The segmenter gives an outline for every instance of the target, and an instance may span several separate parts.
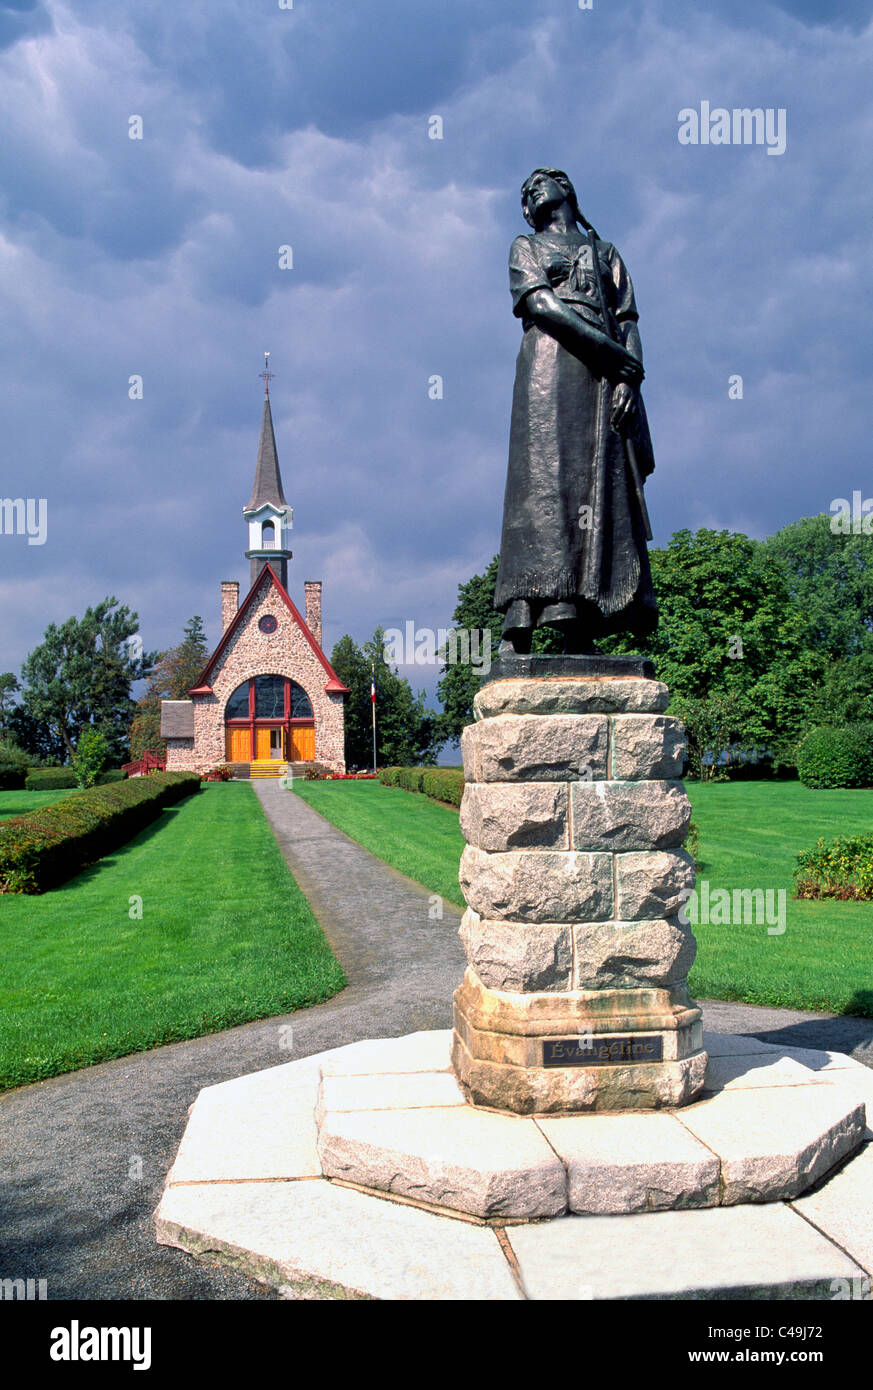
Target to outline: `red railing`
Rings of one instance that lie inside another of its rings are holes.
[[[148,750],[144,755],[143,759],[123,765],[122,769],[128,777],[146,775],[152,772],[166,770],[166,754],[159,755]]]

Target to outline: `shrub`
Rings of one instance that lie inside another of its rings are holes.
[[[379,770],[378,775],[380,782],[387,786],[397,786],[399,774],[402,769],[394,766],[390,766]]]
[[[15,745],[10,743],[0,742],[0,790],[16,790],[24,788],[31,761],[27,754]]]
[[[795,885],[798,898],[818,899],[827,898],[873,900],[873,833],[836,839],[829,843],[821,837],[814,848],[799,853],[797,857],[798,868],[795,872]]]
[[[425,773],[426,769],[422,767],[402,767],[398,773],[398,785],[409,791],[420,792],[422,789],[422,779]]]
[[[199,775],[185,772],[161,773],[83,791],[72,797],[0,824],[0,892],[39,893],[61,882],[127,842],[161,814],[162,810],[200,789]]]
[[[873,723],[860,721],[839,727],[821,727],[811,730],[801,742],[798,752],[798,773],[803,784],[812,788],[848,788],[873,786]]]
[[[107,741],[103,734],[90,725],[82,731],[72,761],[77,786],[84,788],[93,787],[109,761],[109,751]]]
[[[380,782],[388,786],[398,786],[409,791],[420,792],[432,798],[459,807],[465,781],[461,769],[426,766],[423,767],[389,767],[381,769],[378,774]]]
[[[28,774],[24,784],[27,790],[40,791],[47,790],[72,789],[77,786],[76,776],[72,768],[50,767],[51,768],[32,769]]]
[[[126,780],[127,774],[121,769],[107,769],[98,776],[97,785],[100,786],[120,782]]]
[[[443,769],[436,768],[425,770],[422,780],[421,789],[428,797],[460,807],[464,786],[464,776],[462,771],[447,768]]]

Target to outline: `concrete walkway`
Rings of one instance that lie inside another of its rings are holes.
[[[273,782],[253,785],[290,866],[350,979],[350,986],[333,1000],[300,1012],[110,1062],[0,1096],[0,1277],[45,1278],[52,1299],[258,1299],[272,1296],[244,1277],[156,1245],[153,1214],[186,1124],[188,1110],[203,1087],[366,1038],[389,1037],[451,1026],[451,995],[463,972],[463,954],[456,934],[460,914],[445,904],[443,921],[429,920],[429,894],[338,832],[294,795]],[[847,1019],[718,1003],[705,1006],[706,1024],[712,1031],[753,1033],[769,1041],[844,1050],[873,1066],[873,1020]]]

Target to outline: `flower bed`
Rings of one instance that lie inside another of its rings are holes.
[[[873,833],[843,838],[837,838],[830,842],[821,837],[814,848],[802,852],[797,856],[798,868],[794,873],[797,898],[812,899],[873,900]]]

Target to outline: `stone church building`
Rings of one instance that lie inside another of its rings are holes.
[[[232,764],[235,777],[280,776],[288,766],[318,762],[337,772],[344,772],[344,698],[349,692],[333,670],[322,649],[322,582],[304,582],[305,604],[302,616],[288,593],[289,536],[294,510],[286,503],[279,467],[269,395],[269,373],[265,373],[266,389],[252,496],[242,512],[247,525],[251,588],[240,603],[238,581],[221,582],[222,637],[187,700],[162,701],[161,733],[167,742],[167,770],[191,770],[204,773],[222,764]]]

